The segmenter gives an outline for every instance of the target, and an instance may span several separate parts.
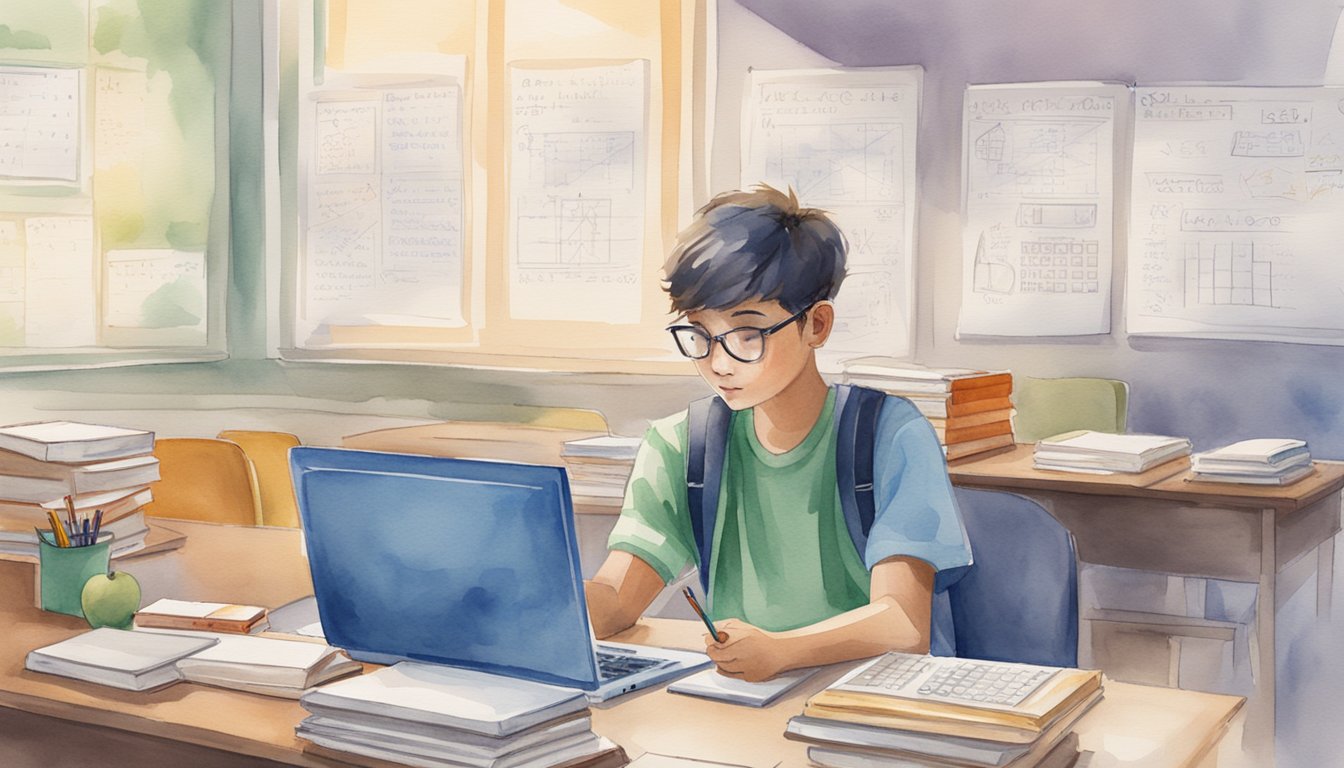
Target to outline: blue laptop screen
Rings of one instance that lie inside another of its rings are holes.
[[[327,641],[362,660],[385,664],[405,659],[442,663],[590,690],[597,688],[597,673],[587,620],[568,485],[562,468],[327,448],[297,447],[290,457],[318,609]]]

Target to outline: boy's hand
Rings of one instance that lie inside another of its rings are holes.
[[[725,642],[718,642],[707,633],[703,636],[706,643],[706,653],[716,663],[719,673],[725,676],[752,682],[767,680],[790,667],[784,640],[774,633],[766,631],[737,619],[729,619],[716,623],[716,628],[728,637]]]

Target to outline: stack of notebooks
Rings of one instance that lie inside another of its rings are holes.
[[[1188,456],[1191,451],[1191,442],[1185,438],[1140,434],[1112,434],[1081,429],[1038,441],[1034,453],[1034,468],[1042,469],[1101,474],[1126,473],[1141,473],[1161,464]]]
[[[1288,485],[1313,473],[1311,454],[1307,445],[1303,440],[1266,438],[1241,441],[1215,450],[1197,454],[1192,458],[1193,479],[1201,481],[1269,485]]]
[[[901,361],[883,357],[863,357],[844,363],[844,379],[847,383],[871,388],[908,398],[933,425],[948,461],[1014,445],[1011,408],[1012,376],[1010,372],[943,368],[923,368]]]
[[[600,768],[626,765],[626,756],[619,747],[593,733],[587,699],[581,691],[441,665],[402,662],[362,676],[341,681],[306,692],[299,701],[312,714],[297,726],[297,734],[312,743],[306,751],[348,762],[380,762],[419,766],[461,765],[482,768],[550,768],[554,766]]]
[[[580,496],[623,497],[641,440],[637,438],[607,435],[565,442],[561,453],[569,479],[572,494]]]
[[[26,669],[138,692],[161,688],[182,680],[297,700],[307,688],[363,670],[361,665],[339,651],[321,643],[200,632],[130,631],[103,627],[30,652],[25,660]]]
[[[896,653],[890,653],[857,668],[809,699],[802,714],[789,720],[786,737],[809,743],[808,756],[814,764],[839,768],[890,768],[927,765],[954,768],[1064,768],[1073,764],[1078,755],[1074,724],[1102,695],[1100,672],[1095,671]]]
[[[36,527],[48,527],[47,510],[54,510],[60,519],[81,527],[85,519],[92,523],[98,510],[102,510],[101,532],[113,534],[111,555],[115,558],[143,549],[148,531],[142,508],[152,500],[149,484],[159,479],[159,462],[152,454],[155,434],[147,431],[64,421],[52,421],[0,427],[0,554],[36,556],[38,549]]]

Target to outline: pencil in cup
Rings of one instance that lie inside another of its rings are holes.
[[[691,606],[694,611],[704,623],[712,637],[716,638],[717,642],[722,643],[727,641],[727,634],[718,630],[700,605],[689,586],[683,588],[683,594]]]

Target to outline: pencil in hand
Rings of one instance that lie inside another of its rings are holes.
[[[727,634],[716,629],[714,625],[695,597],[690,587],[688,586],[683,589],[683,595],[684,595],[694,611],[704,623],[711,635],[720,643],[726,642],[728,638]]]

